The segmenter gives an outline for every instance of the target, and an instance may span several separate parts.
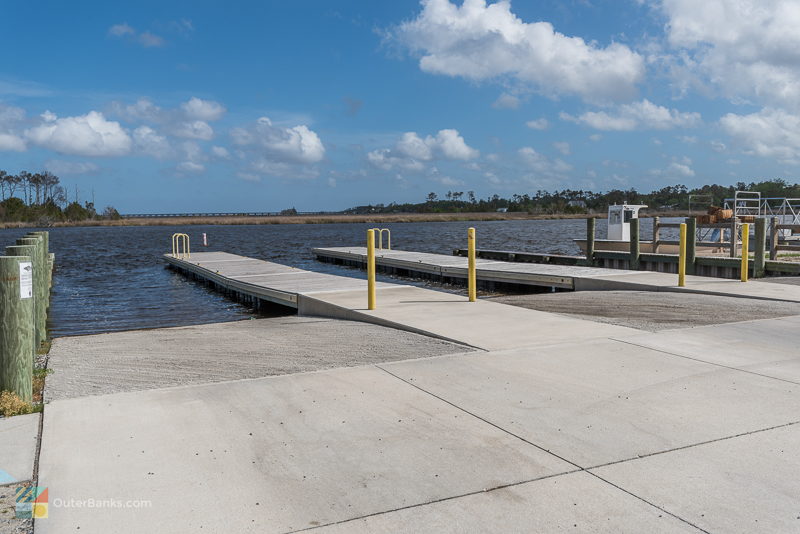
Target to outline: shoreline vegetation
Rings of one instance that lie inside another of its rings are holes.
[[[250,216],[233,216],[145,217],[72,221],[57,221],[44,225],[37,221],[0,223],[0,229],[46,227],[109,227],[132,226],[182,226],[205,225],[255,225],[288,224],[386,223],[443,222],[472,221],[547,220],[605,218],[606,213],[595,213],[531,214],[524,212],[460,212],[458,213],[406,213],[361,215],[357,214]],[[643,218],[658,216],[663,217],[684,217],[689,215],[688,211],[660,211],[648,212],[644,210],[639,214]]]
[[[495,194],[484,199],[477,198],[474,191],[448,191],[442,197],[431,191],[422,202],[410,203],[368,204],[334,212],[298,212],[294,207],[277,212],[121,214],[111,205],[99,212],[95,207],[94,199],[81,203],[76,192],[73,202],[69,202],[67,192],[57,176],[47,171],[32,173],[23,170],[14,175],[0,169],[0,229],[19,228],[107,226],[259,225],[274,224],[387,223],[422,222],[531,220],[594,218],[604,218],[609,205],[626,203],[650,206],[640,212],[642,217],[680,217],[703,214],[710,205],[720,206],[737,191],[760,192],[762,199],[800,198],[800,184],[791,184],[782,179],[777,179],[723,186],[714,184],[691,189],[683,185],[668,186],[644,194],[633,188],[627,190],[615,189],[605,192],[565,189],[551,192],[540,190],[530,194],[514,194],[506,199]]]

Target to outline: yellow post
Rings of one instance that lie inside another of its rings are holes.
[[[741,241],[742,241],[741,268],[741,282],[748,282],[749,256],[749,228],[750,226],[747,222],[741,225],[742,236]]]
[[[475,256],[476,258],[475,245],[475,228],[468,228],[468,294],[470,303],[476,301],[476,263]]]
[[[686,261],[686,249],[687,229],[687,225],[681,222],[680,227],[679,256],[678,271],[678,287],[685,287]]]
[[[368,285],[368,309],[373,311],[376,307],[375,269],[375,241],[374,230],[370,229],[367,232],[367,263]]]

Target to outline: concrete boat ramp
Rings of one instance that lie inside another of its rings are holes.
[[[36,521],[36,532],[126,533],[151,532],[562,532],[800,532],[800,316],[653,333],[488,302],[401,284],[380,284],[377,310],[366,310],[366,281],[302,271],[219,252],[166,261],[217,285],[297,308],[300,314],[331,316],[393,326],[461,343],[464,349],[448,355],[263,378],[56,400],[46,406],[38,483],[49,488],[50,500],[112,499],[118,506],[50,506],[49,518]],[[772,298],[750,282],[754,298]],[[225,359],[225,338],[218,340],[219,358]],[[59,346],[57,339],[50,356],[57,362]]]

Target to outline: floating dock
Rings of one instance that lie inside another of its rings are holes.
[[[736,280],[694,276],[686,276],[686,287],[677,287],[677,275],[669,273],[588,267],[569,265],[512,262],[478,258],[476,262],[478,284],[491,289],[498,287],[544,287],[580,291],[606,290],[672,291],[796,302],[800,302],[800,286],[793,286],[754,281],[744,284]],[[465,283],[467,276],[467,257],[393,250],[376,250],[376,267],[386,273],[417,278],[431,278],[444,283]],[[335,247],[331,248],[314,248],[313,252],[319,261],[364,268],[366,264],[366,247]]]

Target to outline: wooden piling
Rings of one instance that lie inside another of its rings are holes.
[[[27,277],[32,275],[32,260],[30,256],[10,256],[0,256],[0,391],[9,391],[16,394],[23,400],[29,403],[32,399],[32,377],[35,336],[34,323],[34,299],[31,293],[27,292],[26,286]]]
[[[775,261],[777,258],[779,237],[779,233],[778,229],[779,219],[776,217],[772,217],[770,221],[770,260]]]
[[[591,217],[587,219],[586,252],[586,259],[588,265],[594,265],[595,235],[595,218]]]
[[[753,272],[753,278],[760,278],[764,276],[765,272],[765,259],[766,237],[766,218],[757,218],[755,221],[755,248]]]
[[[44,250],[44,239],[40,236],[33,236],[17,239],[16,245],[20,246],[35,246],[35,252],[31,255],[34,266],[34,296],[36,300],[35,309],[36,349],[46,339],[47,335],[46,330],[47,308],[47,297],[49,290],[46,271],[47,257]]]
[[[639,270],[640,264],[640,222],[638,218],[634,218],[630,220],[630,245],[629,268],[632,270]]]
[[[686,249],[686,273],[690,275],[694,275],[696,271],[696,243],[697,239],[696,224],[696,217],[690,217],[686,219],[687,230]]]

